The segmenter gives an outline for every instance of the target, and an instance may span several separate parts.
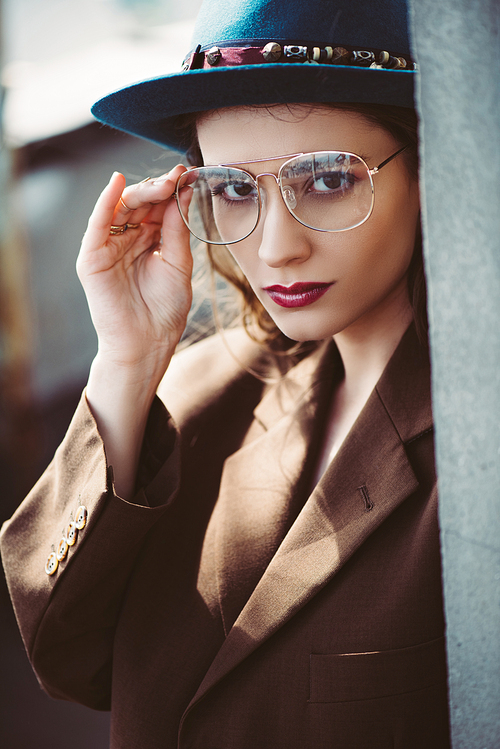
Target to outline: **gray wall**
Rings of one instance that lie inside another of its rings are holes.
[[[423,125],[421,152],[425,254],[429,289],[434,402],[438,467],[452,731],[454,749],[491,749],[500,746],[500,295],[500,10],[499,0],[412,0],[413,42],[421,73],[417,102]]]

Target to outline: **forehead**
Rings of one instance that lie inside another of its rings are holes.
[[[268,108],[239,107],[214,111],[202,117],[197,126],[199,141],[205,163],[236,163],[270,158],[277,155],[320,150],[341,150],[356,153],[366,159],[384,157],[386,151],[395,145],[394,138],[383,128],[374,124],[359,114],[331,108],[322,108],[305,105],[287,105]]]

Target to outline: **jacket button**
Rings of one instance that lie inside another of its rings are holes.
[[[76,515],[75,521],[75,525],[78,530],[82,530],[86,525],[88,513],[85,506],[81,505],[78,509]]]
[[[56,572],[59,563],[57,557],[56,552],[52,552],[49,556],[46,562],[45,567],[45,571],[47,575],[51,576]]]
[[[78,531],[76,526],[75,521],[71,521],[68,526],[66,532],[66,541],[69,546],[73,546],[76,543]]]
[[[66,556],[68,552],[69,547],[67,542],[65,538],[63,537],[60,541],[57,549],[56,556],[58,561],[62,561]]]

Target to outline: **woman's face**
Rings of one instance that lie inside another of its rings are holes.
[[[372,214],[364,224],[348,231],[333,233],[318,232],[302,225],[288,212],[273,176],[264,176],[258,179],[265,201],[258,226],[250,236],[228,247],[253,290],[276,324],[286,336],[297,341],[322,339],[347,331],[363,336],[372,332],[375,326],[400,325],[411,318],[407,289],[407,271],[412,256],[419,217],[419,200],[417,182],[410,178],[402,156],[398,156],[374,176],[375,201]],[[372,169],[394,153],[400,146],[386,130],[369,122],[361,115],[334,109],[312,109],[298,105],[291,107],[276,107],[271,110],[236,108],[211,113],[198,124],[198,134],[205,165],[234,164],[261,159],[266,161],[241,166],[255,176],[264,172],[276,174],[285,159],[267,161],[270,157],[324,150],[347,151],[361,156]],[[292,293],[286,291],[295,284],[308,284],[302,287],[296,286]]]

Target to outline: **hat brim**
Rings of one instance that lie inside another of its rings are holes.
[[[227,107],[264,104],[325,102],[336,103],[366,103],[392,105],[414,108],[414,71],[364,68],[345,66],[278,63],[274,64],[225,67],[188,71],[155,78],[137,83],[110,94],[92,105],[92,113],[100,121],[115,128],[182,152],[188,145],[183,140],[183,135],[178,126],[178,115]]]

